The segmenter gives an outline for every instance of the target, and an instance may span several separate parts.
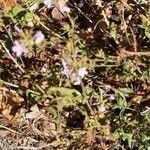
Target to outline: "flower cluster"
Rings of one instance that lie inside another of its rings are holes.
[[[13,43],[12,51],[16,54],[17,57],[21,57],[23,54],[27,52],[27,49],[25,45],[19,41],[17,40],[16,39]],[[37,45],[41,43],[41,42],[45,40],[45,38],[44,34],[40,31],[36,31],[36,32],[33,37],[34,43]],[[22,31],[16,26],[14,27],[17,32],[18,32]]]
[[[14,44],[12,48],[12,50],[15,54],[16,53],[17,58],[18,57],[21,57],[21,55],[27,52],[27,49],[23,43],[21,43],[17,40],[13,42],[15,43],[12,44]]]
[[[79,69],[78,71],[74,72],[73,73],[73,69],[69,69],[69,68],[65,60],[63,59],[61,59],[62,64],[63,68],[62,75],[63,73],[66,77],[71,79],[74,85],[80,85],[81,83],[81,81],[85,76],[86,75],[89,73],[87,72],[85,67]]]
[[[48,69],[48,64],[45,63],[41,68],[40,71],[41,73],[45,73]]]
[[[101,104],[97,106],[99,114],[100,113],[102,113],[106,111],[106,109],[104,105],[105,104]]]
[[[37,45],[43,41],[45,40],[45,36],[44,35],[41,31],[37,31],[33,37],[34,40],[36,45]]]
[[[44,5],[48,8],[51,8],[52,4],[52,0],[45,0],[43,1]]]
[[[61,11],[59,12],[66,13],[64,12],[69,13],[70,11],[70,9],[67,5],[66,7],[66,3],[62,0],[59,0],[58,3],[58,9]],[[48,9],[52,7],[54,3],[53,0],[43,0],[43,3]],[[39,6],[39,4],[38,3],[34,3],[34,4],[30,6],[30,10],[33,11],[37,10]]]
[[[68,13],[70,12],[70,8],[67,6],[66,5],[63,1],[58,1],[59,8],[60,12],[65,13],[65,12]]]

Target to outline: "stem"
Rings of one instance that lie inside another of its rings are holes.
[[[87,101],[86,96],[87,98],[85,90],[83,89],[85,89],[82,81],[81,84],[81,85],[83,93],[83,98],[86,102],[86,104],[91,113],[95,120],[96,124],[98,128],[100,127],[100,123],[98,121],[96,116],[95,116],[93,111],[90,105],[89,104],[88,99]]]
[[[8,82],[4,81],[1,79],[0,78],[0,82],[3,84],[17,88],[19,88],[19,86]]]
[[[56,33],[52,31],[47,27],[40,21],[38,19],[39,24],[43,27],[48,31],[49,31],[55,36],[61,39],[63,39],[63,37]]]
[[[23,74],[25,72],[22,67],[18,64],[14,57],[11,55],[9,51],[6,47],[2,41],[1,43],[6,52],[12,60],[21,71]]]

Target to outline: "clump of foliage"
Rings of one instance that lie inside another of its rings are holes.
[[[60,1],[52,1],[52,5],[48,6],[41,1],[31,0],[24,0],[15,6],[1,9],[0,14],[0,41],[1,45],[0,58],[0,77],[3,84],[8,87],[16,90],[27,102],[27,109],[36,104],[45,108],[55,122],[61,129],[57,136],[46,138],[47,143],[52,142],[52,147],[60,149],[142,149],[150,149],[150,64],[149,60],[150,54],[150,9],[147,1],[135,1],[113,0],[109,1],[99,0],[69,0],[61,3],[64,8],[60,7]],[[31,9],[34,4],[38,4],[36,9]],[[43,104],[48,101],[48,106]]]

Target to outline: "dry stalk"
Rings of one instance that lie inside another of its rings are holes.
[[[133,51],[129,51],[124,48],[121,48],[119,51],[119,55],[124,58],[125,57],[136,56],[140,56],[138,57],[143,56],[145,56],[150,57],[150,51],[141,52],[135,51],[137,52]]]
[[[2,125],[0,125],[0,129],[1,128],[5,129],[13,133],[15,133],[20,135],[22,134],[18,132],[9,128]]]
[[[136,53],[137,51],[137,42],[136,37],[132,28],[130,27],[131,32],[133,37],[133,43],[134,41],[133,46]]]

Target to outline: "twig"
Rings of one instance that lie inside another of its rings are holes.
[[[14,133],[21,135],[22,134],[18,132],[9,128],[2,125],[0,125],[0,128],[2,128]]]
[[[2,41],[1,43],[6,52],[12,60],[21,71],[23,74],[25,72],[22,67],[18,64],[14,57],[11,55],[9,51],[6,47]]]
[[[131,10],[132,10],[132,7],[130,5],[129,6],[125,0],[121,0],[122,4],[123,3],[125,7]]]
[[[150,112],[150,106],[148,109],[142,112],[142,114],[144,114],[148,112]]]
[[[48,31],[52,32],[50,33],[57,37],[61,39],[63,39],[63,37],[53,31],[46,26],[40,21],[38,21],[39,24]]]
[[[49,146],[53,146],[52,145],[51,143],[44,145],[40,147],[35,148],[37,147],[20,147],[22,146],[16,148],[20,149],[25,149],[30,150],[28,149],[33,150],[39,150],[45,148]]]
[[[133,42],[134,40],[133,46],[136,53],[137,51],[137,42],[136,37],[134,33],[132,28],[130,27],[131,32],[133,36]]]
[[[109,28],[109,22],[106,15],[104,10],[102,10],[102,14],[107,25]]]
[[[132,45],[132,44],[128,36],[127,27],[127,26],[124,16],[124,7],[122,10],[122,29],[124,29],[125,33],[127,39],[129,44]]]
[[[122,57],[127,56],[146,56],[150,57],[150,51],[140,52],[128,51],[124,49],[126,48],[122,48],[121,50],[120,48],[120,56],[124,56]]]
[[[41,95],[41,93],[31,90],[32,89],[27,89],[27,92],[32,93],[37,95]]]
[[[21,149],[26,150],[24,149],[29,150],[39,150],[39,148],[31,147],[24,147],[20,146],[18,147],[17,148],[17,149]]]
[[[1,78],[0,81],[1,83],[6,85],[9,86],[13,87],[18,88],[19,86],[5,81],[4,82]]]
[[[93,21],[86,15],[84,13],[78,6],[76,2],[74,2],[74,6],[86,19],[91,23],[93,23]]]

